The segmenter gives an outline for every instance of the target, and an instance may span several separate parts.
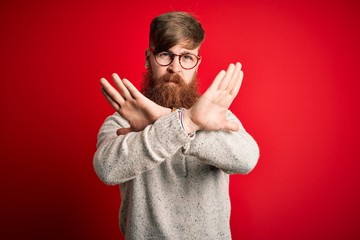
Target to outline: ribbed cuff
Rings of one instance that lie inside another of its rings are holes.
[[[196,136],[189,136],[181,126],[181,121],[178,115],[178,111],[174,111],[169,114],[158,119],[154,124],[156,131],[156,135],[162,147],[166,149],[170,152],[174,152],[191,141]]]

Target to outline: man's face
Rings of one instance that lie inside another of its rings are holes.
[[[145,74],[144,83],[142,90],[145,96],[162,106],[171,108],[174,107],[178,108],[180,107],[189,108],[198,100],[197,75],[198,64],[192,69],[183,69],[179,62],[178,56],[177,55],[169,66],[162,66],[157,63],[152,52],[148,52],[147,60],[149,64],[148,72]],[[172,53],[177,54],[189,53],[197,55],[198,54],[199,48],[193,50],[189,50],[183,47],[184,46],[180,44],[169,49]]]
[[[192,69],[183,69],[179,62],[179,58],[180,57],[176,56],[175,57],[171,64],[167,66],[162,66],[158,64],[155,60],[153,53],[149,51],[148,54],[147,60],[151,69],[154,78],[159,78],[166,74],[170,74],[171,75],[175,74],[179,75],[184,82],[185,84],[189,84],[194,78],[195,74],[197,73],[198,67],[201,61],[201,58],[199,61],[197,65]],[[185,48],[186,44],[180,43],[169,49],[168,50],[173,53],[179,55],[185,53],[191,53],[197,55],[198,55],[199,49],[200,47],[190,50]],[[170,82],[167,84],[175,84],[171,82]]]

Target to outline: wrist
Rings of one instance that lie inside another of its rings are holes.
[[[161,117],[166,115],[172,112],[172,109],[163,107],[162,108],[160,112],[160,116],[158,117]]]
[[[153,112],[151,112],[149,120],[151,121],[151,123],[155,122],[155,121],[164,116],[170,113],[171,113],[171,109],[169,108],[167,108],[159,106],[160,107],[155,108]]]
[[[190,134],[195,132],[201,129],[200,128],[200,127],[191,120],[191,112],[189,110],[185,109],[184,108],[183,113],[182,120],[184,125],[184,129],[187,134]]]

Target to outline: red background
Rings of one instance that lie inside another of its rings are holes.
[[[261,157],[255,170],[248,175],[232,175],[230,191],[232,202],[232,227],[233,239],[359,239],[359,205],[359,104],[360,8],[356,1],[215,1],[198,0],[187,1],[101,1],[104,3],[60,1],[37,2],[3,0],[0,5],[1,133],[1,239],[119,239],[118,221],[119,195],[118,187],[109,187],[100,182],[93,170],[92,164],[97,132],[105,117],[113,112],[99,91],[99,80],[101,76],[109,77],[113,71],[139,85],[144,71],[144,51],[147,46],[149,21],[155,16],[168,10],[184,10],[197,14],[206,31],[206,40],[201,50],[203,58],[199,75],[203,92],[218,72],[231,62],[242,61],[245,78],[239,95],[231,107],[261,147]]]

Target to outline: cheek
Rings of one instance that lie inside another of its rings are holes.
[[[152,73],[155,78],[159,78],[160,77],[166,73],[166,68],[164,67],[159,66],[156,62],[152,61],[150,61],[150,66]]]
[[[152,72],[154,77],[157,78],[158,78],[164,74],[165,72],[162,68],[158,67],[152,67]]]
[[[192,81],[194,76],[196,72],[196,70],[192,70],[184,72],[183,77],[186,83],[188,84]]]

